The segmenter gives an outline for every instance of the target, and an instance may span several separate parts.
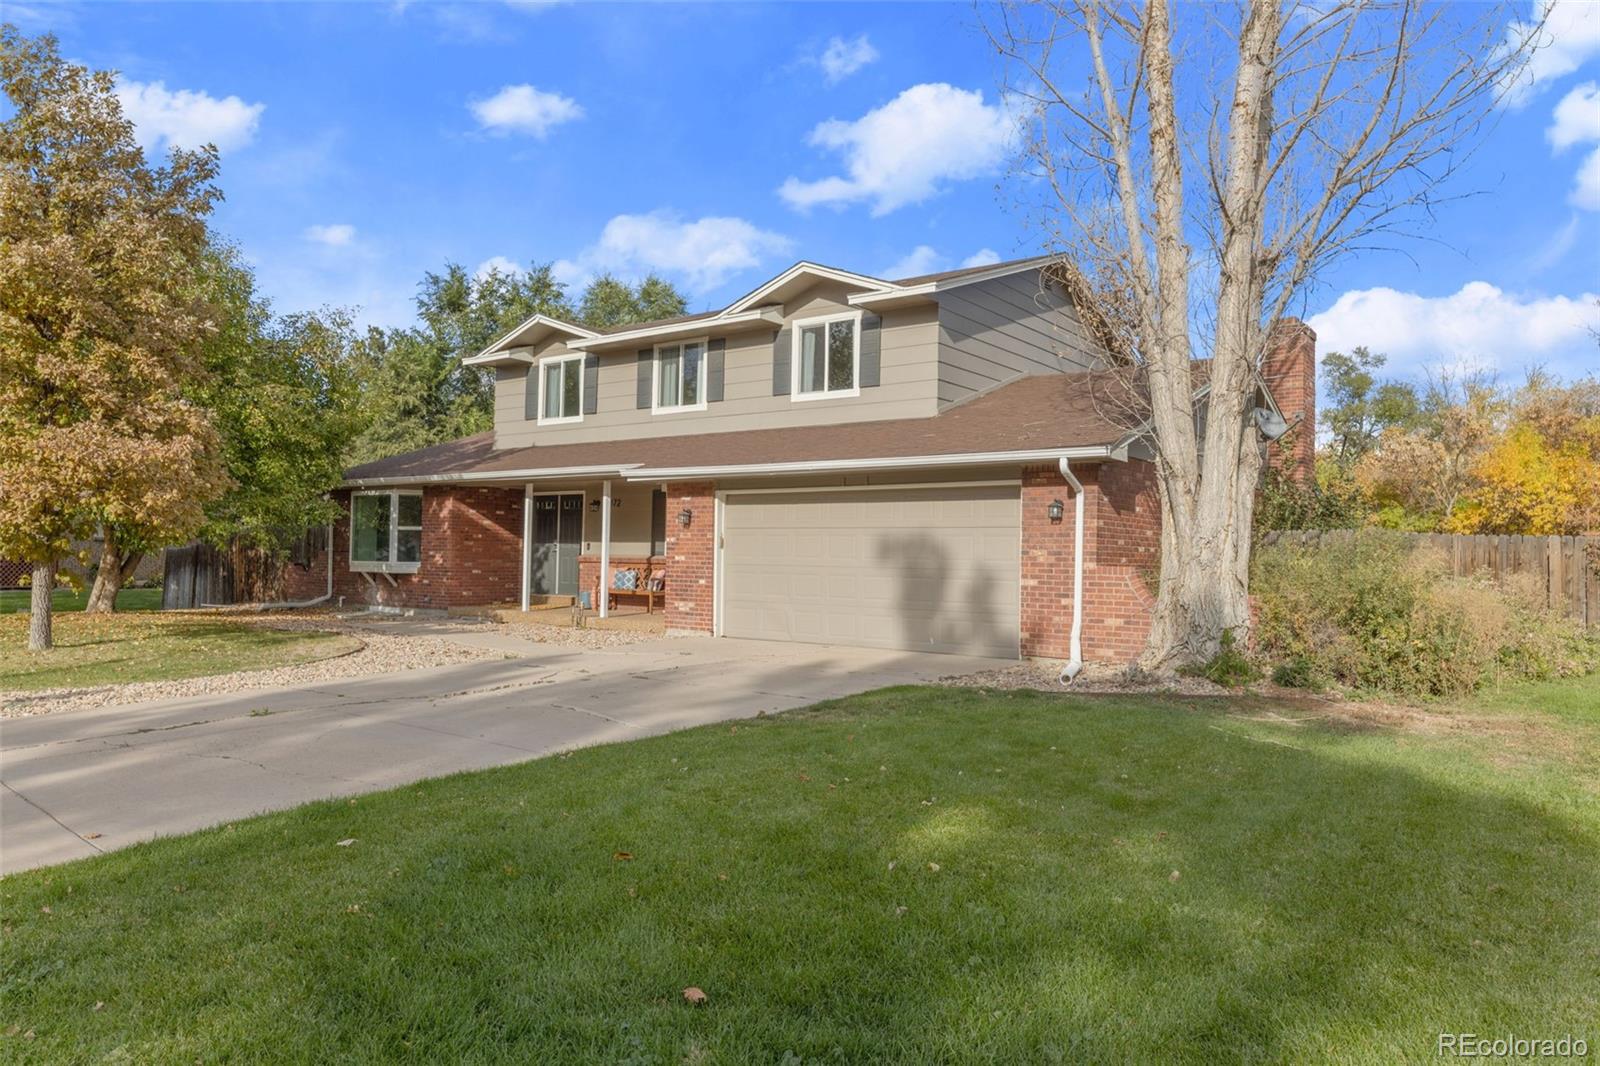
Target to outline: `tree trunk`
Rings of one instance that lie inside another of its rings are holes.
[[[52,626],[52,598],[58,563],[52,562],[35,565],[32,572],[30,625],[28,647],[30,651],[43,651],[53,647]]]
[[[97,572],[85,608],[85,613],[115,612],[118,593],[136,570],[143,553],[135,552],[124,554],[114,535],[108,530],[106,534]]]

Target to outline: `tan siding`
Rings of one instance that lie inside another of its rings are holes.
[[[600,355],[598,411],[577,423],[542,427],[524,417],[527,376],[518,370],[505,373],[496,381],[496,445],[502,448],[551,443],[568,443],[931,416],[936,412],[938,327],[935,307],[892,310],[883,315],[880,387],[863,389],[858,397],[796,402],[788,395],[772,396],[773,329],[728,335],[709,328],[704,337],[725,336],[724,400],[699,411],[657,415],[636,406],[637,347]],[[785,306],[786,321],[850,309],[844,300],[848,290],[836,285],[817,285]]]
[[[1099,361],[1098,351],[1085,334],[1070,301],[1058,292],[1041,292],[1039,272],[1031,271],[956,288],[939,296],[939,372],[938,399],[941,409],[1024,375],[1087,369]]]

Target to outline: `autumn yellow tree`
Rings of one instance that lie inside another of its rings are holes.
[[[113,93],[113,75],[63,62],[53,36],[30,39],[8,24],[0,28],[0,82],[12,112],[0,123],[0,554],[33,564],[30,650],[51,646],[50,596],[60,562],[73,539],[126,523],[173,539],[188,536],[204,522],[203,505],[226,487],[218,437],[205,411],[184,398],[185,388],[203,373],[199,345],[212,326],[209,306],[197,296],[196,270],[207,244],[206,220],[217,198],[215,148],[172,152],[166,166],[149,166]]]

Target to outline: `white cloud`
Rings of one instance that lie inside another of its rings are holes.
[[[352,224],[341,223],[337,224],[317,225],[308,226],[304,232],[305,239],[331,248],[349,246],[355,238],[356,230]]]
[[[943,264],[943,259],[932,246],[921,244],[895,263],[885,268],[879,276],[891,280],[915,276],[937,271]]]
[[[1536,0],[1533,19],[1527,22],[1513,21],[1504,35],[1508,46],[1514,46],[1532,36],[1536,46],[1524,66],[1507,87],[1506,102],[1513,107],[1523,106],[1549,83],[1575,71],[1587,60],[1600,54],[1600,5],[1590,0]]]
[[[191,149],[210,143],[222,151],[243,147],[254,138],[265,103],[247,103],[235,94],[219,99],[201,91],[184,89],[169,91],[161,80],[145,83],[119,77],[115,91],[125,117],[133,123],[140,143],[150,151],[162,145]]]
[[[961,267],[967,268],[991,265],[1001,261],[1001,256],[995,250],[985,247],[974,253],[962,261]]]
[[[842,205],[870,200],[875,217],[936,195],[946,183],[974,178],[997,170],[1010,147],[1015,124],[1000,106],[984,104],[981,92],[961,90],[944,83],[927,83],[910,87],[893,100],[853,121],[830,119],[813,129],[807,143],[843,154],[847,176],[835,176],[807,182],[791,176],[780,186],[779,195],[794,208],[805,209],[820,204]]]
[[[1391,368],[1400,375],[1412,374],[1437,365],[1485,367],[1511,372],[1539,362],[1573,374],[1595,364],[1595,341],[1590,331],[1600,328],[1600,296],[1591,292],[1576,296],[1520,297],[1485,282],[1474,280],[1449,296],[1429,297],[1382,287],[1342,294],[1328,310],[1309,318],[1309,324],[1318,334],[1318,351],[1348,351],[1359,344],[1389,355]]]
[[[1586,210],[1600,211],[1600,147],[1590,152],[1578,169],[1573,190],[1569,198],[1573,205]]]
[[[759,266],[767,257],[788,253],[793,245],[790,239],[735,217],[707,217],[688,222],[669,212],[660,211],[639,215],[617,215],[607,222],[598,240],[573,259],[559,261],[552,266],[557,278],[570,285],[581,285],[597,273],[610,272],[627,277],[638,277],[654,271],[685,281],[694,291],[712,290],[740,271]]]
[[[474,277],[481,280],[494,272],[507,275],[522,273],[524,269],[521,264],[505,256],[496,255],[490,257],[479,264],[474,271]]]
[[[829,85],[836,84],[879,58],[879,53],[863,33],[849,42],[838,36],[831,38],[818,62]]]
[[[483,129],[498,134],[525,134],[541,139],[556,125],[583,117],[584,109],[572,98],[540,90],[528,84],[507,85],[493,96],[469,103],[469,107]]]
[[[1547,131],[1547,136],[1556,150],[1560,150],[1586,141],[1600,141],[1600,84],[1588,82],[1573,88],[1556,106],[1552,115],[1552,124]]]

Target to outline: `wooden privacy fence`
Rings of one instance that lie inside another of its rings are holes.
[[[1408,533],[1388,534],[1437,551],[1450,561],[1454,575],[1465,576],[1488,573],[1496,579],[1518,574],[1529,575],[1543,586],[1548,606],[1590,627],[1600,627],[1600,536],[1567,536],[1467,535]],[[1270,531],[1262,539],[1267,544],[1283,541],[1313,546],[1325,539],[1354,537],[1355,530],[1310,530],[1306,531]]]
[[[233,551],[220,551],[208,544],[197,542],[185,546],[165,548],[162,609],[167,610],[196,608],[211,605],[227,605],[235,602]]]

